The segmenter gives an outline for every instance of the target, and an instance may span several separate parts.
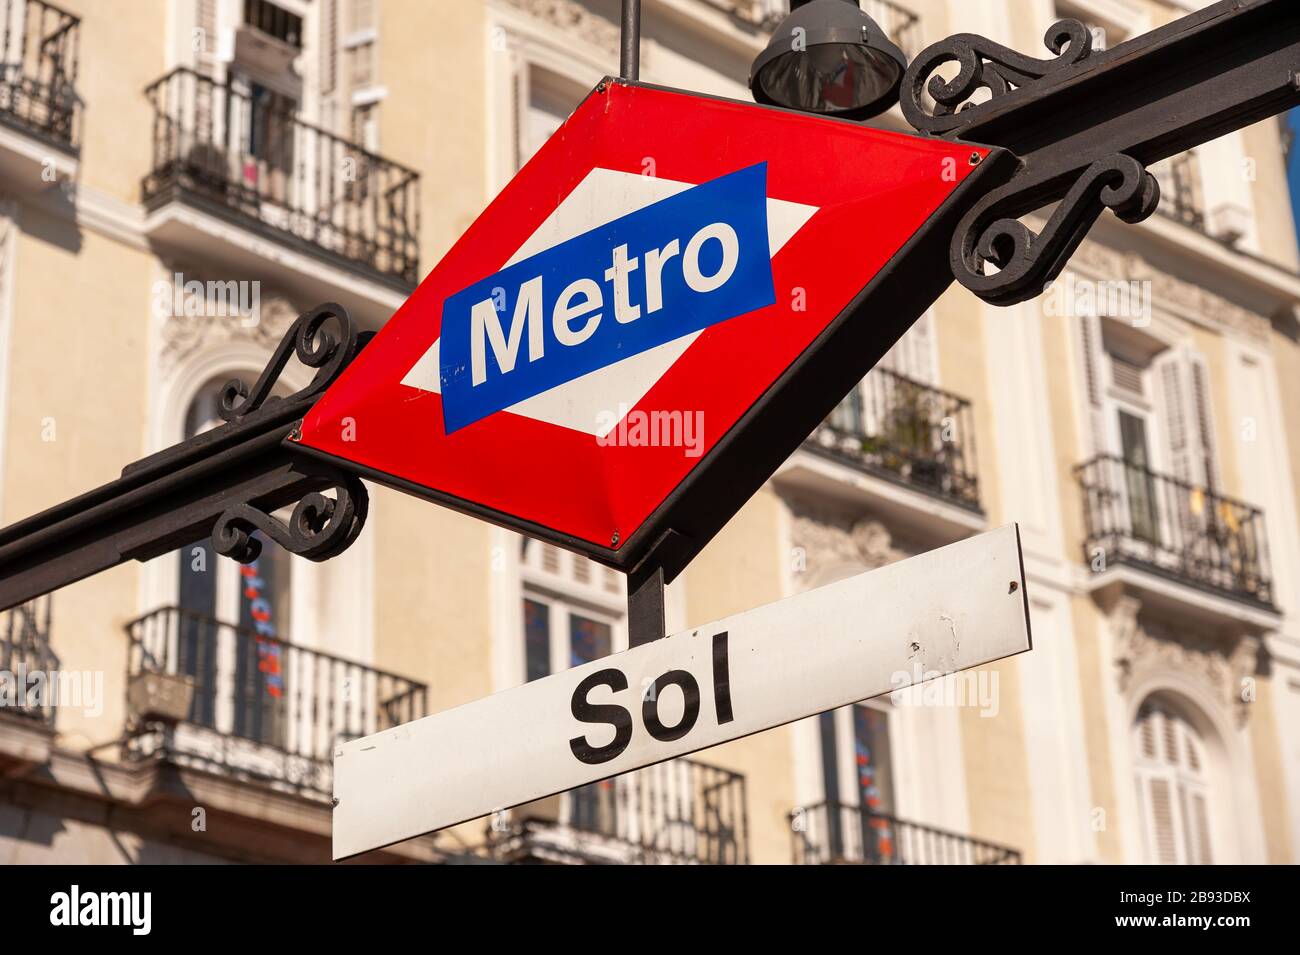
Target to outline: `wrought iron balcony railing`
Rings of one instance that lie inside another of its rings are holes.
[[[152,167],[142,184],[143,201],[152,209],[182,194],[218,205],[229,214],[350,265],[409,287],[418,282],[419,174],[297,117],[292,101],[258,86],[242,92],[232,81],[220,82],[181,67],[149,86],[145,91],[154,111]]]
[[[663,864],[747,864],[749,857],[745,776],[689,758],[680,758],[605,780],[516,808],[505,827],[494,820],[488,838],[494,856],[509,861]]]
[[[988,865],[1021,863],[1021,851],[934,827],[910,822],[858,806],[835,803],[822,803],[794,811],[791,817],[794,834],[794,860],[796,864],[817,864]]]
[[[868,374],[860,389],[855,389],[808,440],[807,446],[877,475],[904,484],[976,512],[981,512],[976,467],[973,414],[968,400],[879,367]]]
[[[76,91],[80,18],[42,0],[4,0],[3,48],[0,52],[0,119],[73,152],[78,148],[78,117],[79,101]]]
[[[1160,182],[1161,200],[1157,210],[1162,215],[1199,231],[1206,231],[1206,221],[1202,191],[1200,163],[1195,151],[1187,151],[1152,166],[1151,171]]]
[[[137,701],[128,699],[129,716],[137,732],[128,753],[137,758],[158,756],[183,764],[255,778],[329,796],[332,786],[332,745],[426,716],[427,686],[382,670],[269,637],[176,607],[164,607],[128,623],[130,683],[151,674],[193,684],[185,716],[173,721],[148,711]]]
[[[60,665],[49,644],[52,600],[47,596],[13,608],[0,618],[0,705],[0,712],[11,712],[52,725],[54,718],[53,700],[50,692],[34,693],[35,684],[28,678],[37,673],[45,675],[43,686],[47,689]],[[13,687],[3,685],[12,681]]]
[[[1262,511],[1203,487],[1162,475],[1114,456],[1098,456],[1075,468],[1085,496],[1085,561],[1097,571],[1117,563],[1134,565],[1190,585],[1271,608],[1273,599],[1264,522]]]

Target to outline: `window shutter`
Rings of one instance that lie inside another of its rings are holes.
[[[591,562],[586,558],[576,555],[572,555],[572,576],[576,582],[584,584],[590,583],[591,577]]]
[[[1191,816],[1189,827],[1193,840],[1193,851],[1189,853],[1189,864],[1209,865],[1213,864],[1209,826],[1207,802],[1205,795],[1201,793],[1192,793],[1191,798]]]
[[[1106,446],[1103,410],[1102,363],[1102,337],[1099,317],[1091,314],[1081,314],[1078,318],[1079,336],[1082,355],[1083,382],[1088,416],[1088,436],[1091,453],[1095,455],[1105,453]]]
[[[1171,471],[1180,480],[1214,489],[1218,486],[1219,478],[1210,392],[1208,367],[1203,357],[1183,349],[1171,349],[1158,359],[1161,396],[1161,410],[1166,431]]]
[[[927,384],[935,384],[937,380],[937,370],[935,366],[934,327],[933,313],[927,311],[916,321],[882,359],[879,364],[886,369]]]
[[[1136,758],[1136,776],[1150,861],[1157,864],[1211,864],[1212,848],[1207,762],[1196,731],[1187,719],[1158,704],[1143,705],[1135,722]]]
[[[1154,722],[1149,713],[1145,712],[1140,718],[1139,729],[1139,735],[1142,755],[1147,758],[1153,760],[1157,758]]]
[[[337,87],[339,42],[338,0],[322,0],[321,11],[322,21],[320,31],[321,38],[320,61],[320,91],[323,95],[333,93]]]
[[[1159,359],[1159,375],[1162,407],[1170,461],[1170,469],[1175,477],[1183,481],[1193,483],[1198,479],[1193,469],[1192,438],[1188,413],[1188,391],[1185,385],[1181,355],[1170,352]]]
[[[1213,490],[1219,487],[1219,474],[1210,395],[1208,366],[1201,355],[1193,355],[1190,360],[1193,402],[1203,478],[1207,487]]]
[[[203,43],[202,49],[195,52],[197,71],[201,74],[213,78],[216,73],[217,21],[216,10],[217,0],[197,0],[195,23],[197,28],[202,31]]]
[[[1161,778],[1151,778],[1148,782],[1149,786],[1151,814],[1151,834],[1153,838],[1153,847],[1158,864],[1178,864],[1175,840],[1175,828],[1172,797],[1168,780]]]

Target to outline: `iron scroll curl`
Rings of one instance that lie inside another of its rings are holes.
[[[212,540],[216,552],[242,563],[251,563],[261,554],[262,543],[254,534],[259,531],[290,553],[318,562],[327,560],[343,552],[353,543],[363,528],[368,510],[368,492],[358,477],[339,473],[333,481],[334,499],[318,491],[308,492],[297,502],[287,523],[248,502],[241,502],[227,509],[213,525]]]
[[[356,351],[358,342],[357,326],[342,305],[330,302],[319,305],[298,317],[277,346],[270,360],[250,390],[240,379],[230,379],[222,389],[218,409],[220,416],[228,422],[244,418],[270,401],[279,401],[271,393],[292,354],[307,367],[318,369],[310,385],[283,400],[305,399],[319,394],[333,381],[351,359]],[[329,328],[332,323],[336,331]]]
[[[956,34],[926,48],[914,59],[905,72],[900,88],[900,105],[905,118],[918,131],[939,135],[946,134],[971,118],[968,114],[1013,91],[1085,60],[1093,54],[1093,38],[1088,28],[1078,20],[1064,19],[1053,24],[1044,35],[1044,44],[1055,56],[1050,59],[1033,58],[978,35],[968,33]],[[957,75],[947,80],[936,72],[941,66],[955,62],[960,66]],[[977,104],[970,99],[981,89],[989,92],[989,99]],[[934,104],[930,109],[925,98],[927,92]]]
[[[954,276],[966,288],[992,305],[1012,305],[1036,297],[1061,271],[1102,212],[1109,207],[1121,220],[1133,224],[1144,220],[1154,212],[1161,196],[1158,182],[1137,159],[1118,153],[1092,163],[1076,180],[1038,234],[1014,217],[1024,199],[1020,185],[1014,181],[987,194],[959,222],[950,247],[950,261]],[[986,273],[986,265],[994,265],[999,271]]]

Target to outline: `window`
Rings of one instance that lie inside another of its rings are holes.
[[[892,411],[891,402],[895,389],[892,380],[880,374],[870,374],[844,398],[831,415],[828,421],[833,428],[851,434],[877,435],[888,426]],[[933,314],[928,311],[917,320],[878,362],[876,367],[926,385],[934,385],[937,380],[936,340]],[[930,427],[924,429],[928,439]]]
[[[523,598],[525,653],[525,678],[527,682],[607,656],[614,651],[614,622],[606,612],[578,607],[558,597],[530,595]]]
[[[1078,315],[1084,389],[1094,454],[1121,457],[1127,464],[1170,476],[1184,483],[1214,490],[1219,484],[1211,401],[1209,368],[1201,354],[1186,345],[1167,346],[1162,342],[1133,330],[1124,322],[1091,314]]]
[[[290,554],[258,533],[263,548],[257,560],[245,566],[215,555],[208,538],[181,549],[178,586],[179,623],[176,636],[178,672],[193,678],[196,686],[188,720],[197,724],[268,744],[281,745],[285,727],[282,720],[286,691],[282,641],[288,641],[290,622]],[[225,376],[205,384],[186,412],[186,437],[191,437],[220,424],[217,404]]]
[[[592,84],[585,86],[538,67],[529,65],[520,70],[515,93],[515,168],[521,168],[565,121],[587,94]]]
[[[884,707],[863,703],[820,714],[819,721],[823,783],[827,808],[827,836],[831,858],[888,864],[896,859],[892,816],[895,811],[889,713]]]
[[[1136,758],[1136,780],[1148,862],[1156,864],[1211,864],[1215,861],[1212,846],[1209,785],[1206,751],[1199,734],[1190,722],[1175,709],[1159,700],[1148,700],[1140,709],[1133,729]]]
[[[279,6],[266,0],[244,0],[244,22],[263,33],[297,49],[302,49],[303,25],[302,18]]]
[[[1156,492],[1148,443],[1145,417],[1120,408],[1117,415],[1122,460],[1124,464],[1125,488],[1128,500],[1130,523],[1133,535],[1139,539],[1154,542],[1158,541],[1158,517],[1156,511]]]
[[[521,566],[523,579],[522,622],[524,649],[524,678],[527,682],[610,655],[615,650],[616,640],[622,646],[623,586],[616,571],[596,565],[585,558],[544,543],[525,539],[522,544]],[[604,780],[567,792],[563,798],[560,812],[567,823],[584,831],[611,834],[619,830],[619,801],[626,803],[626,793],[621,794],[616,780]]]

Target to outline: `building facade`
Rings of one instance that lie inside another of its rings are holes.
[[[1058,282],[1033,303],[994,309],[957,287],[948,291],[668,590],[672,633],[1016,521],[1023,531],[1034,651],[369,854],[370,861],[861,863],[1298,862],[1300,849],[1300,271],[1280,122],[1270,120],[1160,164],[1161,212],[1136,228],[1104,216]],[[321,301],[341,301],[365,329],[379,329],[423,275],[619,58],[616,0],[3,0],[5,68],[0,80],[0,516],[6,525],[116,477],[124,465],[214,425],[228,378],[255,379],[293,318]],[[219,559],[204,540],[147,563],[126,563],[3,616],[0,672],[56,674],[58,700],[7,699],[0,711],[0,860],[7,862],[326,861],[329,857],[331,743],[464,703],[626,647],[624,579],[580,557],[387,490],[373,488],[369,524],[350,551],[323,565],[292,558],[269,542],[252,566]],[[1111,45],[1204,5],[1187,0],[863,0],[905,53],[966,30],[1035,54],[1054,19],[1075,16]],[[643,80],[747,101],[747,69],[787,5],[781,0],[645,0]],[[897,108],[874,122],[904,131]],[[309,380],[290,368],[286,392]]]

